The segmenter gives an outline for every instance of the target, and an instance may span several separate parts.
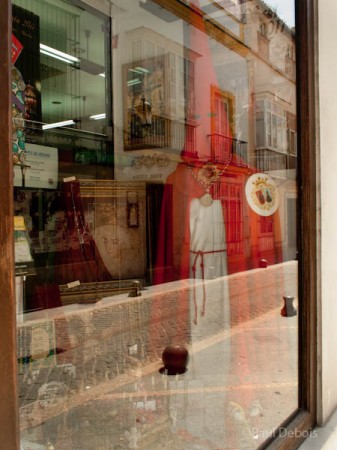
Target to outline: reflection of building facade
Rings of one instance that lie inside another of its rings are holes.
[[[252,112],[255,119],[252,123],[251,138],[254,147],[250,146],[250,161],[259,171],[267,173],[278,181],[280,193],[280,216],[285,219],[281,221],[283,257],[286,260],[295,258],[297,246],[296,237],[296,194],[295,177],[297,166],[297,142],[296,113],[295,46],[294,33],[277,15],[275,11],[270,8],[262,1],[248,1],[240,5],[243,22],[245,23],[245,41],[250,49],[249,61],[251,77],[250,81],[251,103]],[[264,217],[260,222],[260,238],[261,246],[267,248],[271,246],[273,224]]]
[[[292,181],[288,180],[291,169],[296,170],[296,136],[294,52],[294,37],[291,31],[265,3],[256,1],[230,5],[224,10],[219,5],[215,9],[207,2],[201,2],[201,11],[209,21],[209,32],[213,37],[208,44],[212,53],[212,62],[215,66],[216,80],[208,97],[200,96],[205,81],[199,75],[205,57],[198,32],[194,30],[194,39],[189,36],[187,28],[176,26],[175,40],[149,27],[141,27],[128,33],[128,47],[124,48],[122,39],[120,43],[124,55],[129,55],[123,82],[128,84],[128,92],[133,91],[132,107],[124,115],[124,150],[140,150],[149,156],[155,151],[169,149],[173,162],[164,171],[157,167],[139,173],[139,177],[148,181],[152,179],[163,180],[174,167],[174,161],[182,150],[202,156],[204,148],[210,148],[211,156],[217,160],[231,159],[227,172],[242,173],[243,177],[238,186],[229,176],[226,183],[232,183],[232,190],[237,190],[238,201],[232,217],[228,215],[228,222],[242,231],[229,234],[237,237],[231,246],[247,253],[255,245],[261,258],[270,259],[273,251],[275,228],[272,220],[266,218],[259,220],[257,241],[253,246],[250,237],[239,224],[248,221],[243,209],[244,193],[241,184],[251,169],[268,173],[278,179],[282,198],[280,207],[291,221],[296,194]],[[291,225],[282,223],[282,246],[285,259],[294,258],[296,253],[295,217]],[[198,112],[199,107],[210,110],[211,120],[201,122]],[[223,36],[212,28],[212,23],[219,24],[230,39],[222,43]],[[164,100],[159,115],[156,101],[152,104],[157,91]],[[160,82],[152,93],[151,77],[158,77],[160,65]],[[117,168],[117,178],[127,179],[127,171],[124,176]],[[129,157],[122,148],[117,148],[117,153]],[[195,19],[192,12],[188,14],[192,25]],[[225,202],[233,204],[228,198]],[[248,120],[253,116],[255,121]]]
[[[118,417],[107,434],[99,436],[99,447],[106,448],[115,434],[129,447],[153,450],[166,445],[184,449],[187,441],[202,448],[253,446],[264,437],[251,435],[255,420],[267,428],[273,415],[262,414],[257,400],[261,395],[252,370],[265,365],[256,342],[266,342],[248,323],[258,317],[262,324],[293,336],[291,327],[280,327],[273,314],[265,324],[262,313],[279,309],[277,301],[287,292],[297,293],[296,257],[297,245],[297,124],[295,87],[294,34],[263,1],[169,1],[163,0],[100,2],[92,0],[76,1],[14,0],[40,18],[41,34],[41,124],[33,128],[34,117],[27,115],[27,131],[23,125],[19,131],[26,134],[27,146],[37,146],[35,164],[48,174],[43,185],[36,185],[36,167],[28,160],[27,172],[30,185],[15,185],[14,213],[23,220],[34,264],[16,267],[21,322],[19,326],[20,394],[25,411],[22,430],[27,437],[31,419],[36,420],[33,435],[37,441],[49,426],[58,445],[64,439],[75,444],[67,430],[77,416],[78,430],[86,424],[85,412],[72,401],[61,425],[57,427],[58,413],[47,408],[57,406],[70,394],[101,388],[118,396]],[[166,374],[158,379],[157,366],[152,374],[147,364],[157,360],[163,346],[176,339],[191,346],[192,368],[185,378],[191,381],[182,398],[177,379],[169,385],[176,397],[168,393]],[[292,396],[285,410],[290,414],[297,408],[296,363],[287,365],[289,354],[284,355],[284,367],[290,367]],[[216,395],[217,418],[200,420],[214,391]],[[184,401],[190,394],[198,396],[203,391],[196,423],[192,404]],[[26,104],[32,106],[38,85],[27,79]],[[41,161],[52,153],[59,164],[57,172]],[[146,389],[155,391],[152,400],[139,401]],[[56,377],[62,372],[62,381],[42,383],[43,377]],[[90,433],[94,434],[101,420],[90,420]],[[127,402],[117,387],[121,389],[133,389]],[[84,450],[95,444],[77,436]],[[218,369],[216,376],[208,374],[209,360]],[[184,425],[183,433],[177,432],[177,416]],[[34,400],[42,409],[34,419]],[[265,302],[266,279],[272,292]],[[165,430],[159,444],[155,430]],[[163,243],[165,249],[164,262],[159,265]],[[241,371],[235,371],[242,358],[245,362]],[[231,392],[232,375],[238,387]],[[127,375],[127,383],[114,385]],[[270,396],[267,401],[271,409],[275,406]],[[177,397],[185,403],[179,410]],[[205,437],[209,426],[215,432]],[[161,269],[165,277],[156,279]],[[157,398],[165,392],[165,402]],[[138,290],[146,284],[147,292]]]
[[[255,141],[254,164],[263,171],[275,173],[296,168],[296,122],[295,117],[296,113],[295,90],[295,51],[294,34],[264,2],[246,2],[241,5],[243,17],[245,24],[245,41],[251,50],[250,57],[251,70],[253,75],[251,82],[252,101],[255,114]]]

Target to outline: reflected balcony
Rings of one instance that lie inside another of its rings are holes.
[[[297,166],[297,156],[293,154],[276,152],[276,151],[269,149],[258,149],[255,153],[256,158],[255,163],[256,167],[262,172],[270,173],[279,178],[286,179],[290,179],[294,177],[296,172]]]
[[[209,136],[211,147],[211,154],[212,160],[216,161],[229,162],[234,165],[245,167],[247,167],[248,163],[247,148],[247,142],[239,140],[223,135],[216,133],[207,135]]]
[[[196,125],[187,123],[184,121],[173,120],[160,116],[152,116],[150,120],[146,123],[140,123],[136,115],[131,115],[129,119],[129,129],[125,141],[125,150],[132,150],[158,148],[167,148],[181,153],[183,149],[191,154],[195,153],[195,142],[196,140],[195,135]]]

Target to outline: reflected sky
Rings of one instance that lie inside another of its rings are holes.
[[[294,6],[295,0],[268,0],[264,2],[267,4],[275,10],[277,14],[290,28],[294,27],[295,23],[294,12]]]

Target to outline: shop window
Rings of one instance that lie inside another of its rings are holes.
[[[255,449],[272,439],[300,407],[298,325],[301,310],[296,242],[297,182],[293,158],[297,158],[296,135],[296,86],[293,80],[267,62],[274,48],[269,46],[266,17],[276,18],[271,5],[255,9],[252,25],[262,47],[258,51],[236,34],[221,25],[229,18],[243,29],[248,24],[240,19],[241,1],[216,2],[217,21],[203,12],[207,2],[155,1],[128,2],[116,0],[108,9],[94,1],[15,0],[13,6],[13,146],[18,355],[18,381],[21,440],[23,447],[106,449],[115,446],[153,450],[160,448]],[[285,26],[274,39],[293,45],[293,35]],[[283,297],[291,298],[295,306],[288,312],[282,306]],[[29,43],[27,27],[33,31]]]
[[[17,57],[16,68],[23,74],[26,85],[26,134],[31,129],[57,130],[62,126],[76,131],[85,131],[100,134],[107,134],[108,110],[105,95],[107,85],[106,74],[106,56],[105,35],[107,28],[101,19],[93,17],[87,12],[73,6],[65,8],[56,1],[54,5],[41,1],[26,1],[16,0],[13,6],[13,32],[22,49],[21,55]]]

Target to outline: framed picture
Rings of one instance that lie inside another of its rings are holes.
[[[80,180],[80,188],[85,221],[95,241],[97,248],[104,263],[113,280],[128,279],[142,279],[146,271],[146,209],[145,205],[146,197],[146,188],[144,182],[119,182],[112,180]]]
[[[170,145],[169,133],[170,129],[169,110],[169,104],[167,96],[168,73],[167,66],[167,56],[161,54],[161,56],[140,60],[124,66],[123,71],[124,96],[125,100],[124,111],[124,138],[125,150],[133,150],[145,148],[166,147]]]

